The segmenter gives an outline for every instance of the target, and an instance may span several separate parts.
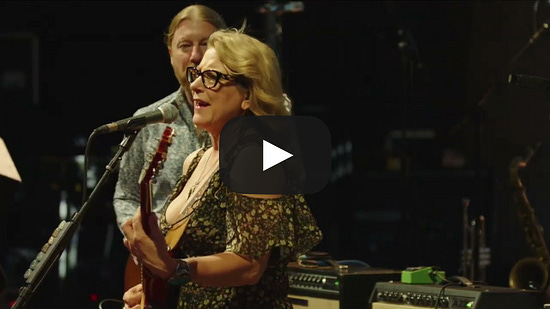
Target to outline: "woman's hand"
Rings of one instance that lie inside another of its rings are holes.
[[[127,290],[123,295],[124,307],[123,309],[140,309],[142,294],[142,284],[139,284]]]
[[[135,258],[140,263],[148,269],[150,273],[163,279],[167,279],[171,277],[176,268],[176,261],[168,254],[166,242],[164,236],[158,226],[157,216],[153,213],[150,214],[145,222],[150,232],[147,234],[144,229],[140,212],[138,212],[134,217],[126,222],[122,227],[125,237],[124,244]]]

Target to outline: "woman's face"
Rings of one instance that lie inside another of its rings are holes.
[[[201,75],[191,83],[191,88],[193,95],[193,103],[194,109],[193,122],[199,127],[206,130],[211,134],[215,136],[219,135],[223,127],[230,119],[243,115],[250,106],[249,100],[246,99],[247,91],[241,86],[233,80],[220,77],[216,85],[211,88],[207,88],[203,82],[203,77],[209,86],[212,86],[213,77],[222,76],[218,72],[228,77],[228,71],[220,60],[215,49],[209,47],[206,51],[202,60],[197,68],[198,72],[206,72],[201,79]]]

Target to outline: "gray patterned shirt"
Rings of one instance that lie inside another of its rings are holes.
[[[141,129],[130,148],[123,156],[120,165],[118,179],[115,189],[113,202],[118,226],[123,224],[135,214],[140,205],[139,178],[142,169],[147,168],[147,156],[156,151],[160,139],[166,127],[170,126],[175,131],[175,135],[169,148],[166,161],[163,168],[156,178],[156,182],[153,186],[153,210],[159,217],[166,200],[172,191],[177,181],[181,176],[184,159],[192,152],[200,147],[207,137],[206,133],[201,135],[200,140],[195,132],[195,127],[192,121],[192,114],[185,98],[179,90],[152,104],[137,110],[133,116],[153,111],[160,106],[167,103],[175,104],[179,110],[179,116],[175,121],[169,124],[150,124]]]

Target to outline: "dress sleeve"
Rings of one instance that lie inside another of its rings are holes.
[[[311,249],[321,240],[322,236],[313,216],[302,195],[283,196],[276,199],[260,199],[248,197],[234,193],[233,200],[227,208],[227,244],[226,251],[232,252],[252,257],[259,257],[265,255],[273,249],[279,247],[289,249],[280,251],[289,253],[288,258],[293,259]]]

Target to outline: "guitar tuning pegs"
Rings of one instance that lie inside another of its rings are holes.
[[[152,170],[152,175],[153,177],[160,174],[161,170],[158,166],[156,168],[155,166]]]

